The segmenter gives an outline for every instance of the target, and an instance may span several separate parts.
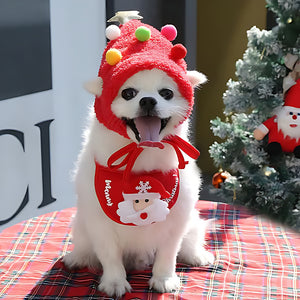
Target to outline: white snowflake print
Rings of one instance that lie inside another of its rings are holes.
[[[149,185],[149,181],[143,182],[144,181],[140,181],[139,186],[136,187],[136,190],[140,191],[137,193],[147,193],[149,189],[153,188]]]

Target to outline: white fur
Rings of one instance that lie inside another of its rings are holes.
[[[207,77],[203,74],[195,70],[191,71],[188,71],[187,74],[188,77],[190,82],[191,82],[194,87],[197,87],[207,82]]]
[[[300,137],[300,109],[298,108],[287,106],[283,106],[281,110],[279,111],[277,115],[278,129],[282,131],[285,137],[288,136],[292,139],[296,139],[298,141]],[[290,126],[295,126],[293,127]]]
[[[101,77],[97,77],[93,79],[84,83],[84,85],[83,85],[86,90],[92,94],[97,95],[95,96],[100,96],[102,92],[102,89],[103,81]]]
[[[138,269],[153,264],[152,277],[149,283],[150,287],[160,292],[169,292],[179,289],[180,282],[175,272],[176,260],[177,256],[180,261],[191,264],[195,266],[213,263],[214,256],[203,248],[205,231],[205,222],[199,219],[198,213],[194,208],[197,200],[201,181],[199,171],[194,161],[190,161],[186,168],[180,171],[180,188],[178,200],[167,216],[165,221],[145,226],[125,226],[117,223],[108,218],[102,210],[96,197],[94,188],[95,158],[101,165],[107,165],[107,160],[115,151],[132,142],[100,124],[92,112],[90,125],[86,133],[83,148],[79,158],[75,181],[78,198],[78,208],[73,227],[73,235],[74,251],[63,258],[68,267],[94,266],[101,263],[103,270],[99,289],[109,295],[120,296],[131,289],[126,279],[126,269]],[[156,97],[161,117],[172,116],[172,121],[161,133],[161,138],[171,133],[176,134],[187,140],[188,132],[188,122],[174,128],[174,124],[183,118],[182,112],[187,110],[186,102],[179,93],[173,80],[161,71],[156,70],[140,72],[127,80],[121,89],[128,87],[138,88],[142,96],[151,96]],[[171,146],[166,145],[164,149],[146,148],[137,159],[133,171],[169,170],[177,167],[178,163],[175,152]],[[138,100],[125,101],[118,96],[113,102],[112,109],[118,117],[134,117],[138,109]],[[158,97],[157,89],[171,87],[175,95],[174,99],[167,101]],[[133,140],[136,141],[134,135],[130,134]]]
[[[112,110],[117,117],[126,117],[131,119],[137,117],[139,110],[139,100],[143,97],[153,97],[158,101],[157,108],[158,116],[161,118],[166,118],[172,116],[172,118],[167,127],[162,132],[160,136],[161,140],[165,136],[174,132],[174,127],[182,121],[183,121],[188,109],[188,104],[177,90],[177,87],[174,81],[162,71],[157,69],[145,70],[137,73],[127,80],[120,90],[118,95],[112,104]],[[134,86],[139,92],[135,98],[129,101],[124,100],[121,96],[121,90]],[[164,88],[168,88],[174,91],[174,98],[170,100],[166,101],[159,95],[158,91]],[[132,131],[131,131],[129,127],[127,132],[131,139],[136,140]]]

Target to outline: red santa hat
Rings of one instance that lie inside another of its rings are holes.
[[[291,87],[286,94],[285,101],[285,102],[284,106],[288,106],[298,108],[300,108],[300,80],[299,78],[296,82],[296,84]]]
[[[148,176],[143,176],[132,179],[128,181],[128,182],[124,184],[124,188],[123,193],[124,200],[134,200],[143,198],[152,199],[166,199],[170,198],[170,194],[166,191],[164,187],[159,181],[152,177]]]
[[[111,25],[107,28],[106,35],[111,40],[108,44],[103,54],[98,76],[102,78],[102,90],[101,95],[96,96],[94,107],[97,119],[108,128],[128,138],[125,122],[114,115],[111,109],[111,105],[125,81],[136,73],[143,70],[150,70],[156,68],[166,72],[175,82],[178,86],[180,93],[188,102],[189,108],[181,123],[189,116],[192,110],[193,102],[193,87],[187,76],[186,63],[184,59],[186,55],[186,48],[180,44],[173,45],[171,42],[176,36],[176,28],[171,25],[167,25],[159,31],[151,26],[141,23],[139,20],[133,19],[118,27],[115,25]]]

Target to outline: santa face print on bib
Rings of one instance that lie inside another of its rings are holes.
[[[132,223],[136,225],[148,225],[155,222],[164,221],[169,213],[168,202],[169,202],[170,194],[165,189],[161,183],[151,176],[137,176],[135,179],[124,184],[124,190],[123,195],[124,201],[119,202],[117,213],[120,216],[120,220],[124,223]]]
[[[110,169],[102,166],[95,162],[96,166],[95,179],[95,188],[99,203],[106,215],[114,221],[120,224],[133,226],[148,225],[158,222],[164,221],[178,198],[179,186],[179,173],[177,169],[164,173],[157,171],[139,174],[131,173],[129,178],[124,178],[123,171]]]

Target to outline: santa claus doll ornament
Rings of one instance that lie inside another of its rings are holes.
[[[300,158],[300,79],[296,80],[296,84],[291,87],[286,94],[284,106],[278,111],[278,113],[261,124],[254,132],[254,136],[256,140],[261,140],[268,134],[268,141],[267,152],[271,155],[277,155],[283,152],[294,153],[295,157]]]

